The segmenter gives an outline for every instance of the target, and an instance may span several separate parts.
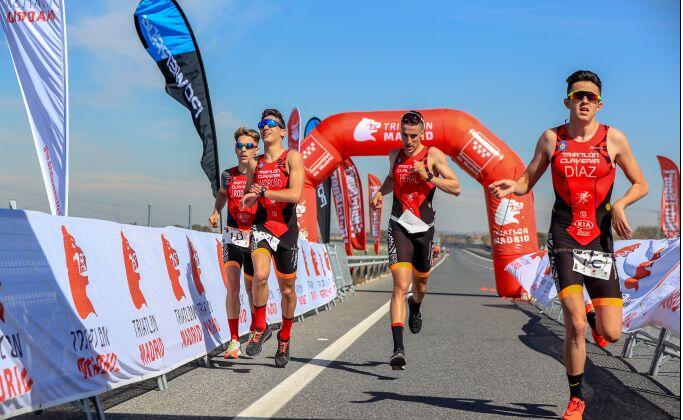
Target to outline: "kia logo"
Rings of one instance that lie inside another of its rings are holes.
[[[593,222],[586,220],[579,220],[575,222],[575,226],[580,229],[592,229],[594,226]]]

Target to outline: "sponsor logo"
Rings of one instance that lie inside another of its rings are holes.
[[[578,220],[574,222],[574,225],[579,229],[583,229],[590,230],[594,228],[594,223],[590,221],[586,220]]]
[[[324,260],[326,267],[329,273],[331,271],[331,267],[329,254],[327,250],[325,248],[324,253]]]
[[[304,263],[304,267],[306,272],[306,276],[309,277],[310,277],[310,273],[308,265],[308,261],[306,257],[306,253],[302,246],[301,251],[301,253],[303,257]]]
[[[641,243],[633,243],[633,244],[625,246],[614,252],[614,256],[617,257],[625,257],[636,250],[637,249],[641,246]]]
[[[30,391],[33,384],[33,380],[25,368],[14,365],[12,368],[4,368],[0,374],[0,403],[5,401],[25,394]]]
[[[192,115],[194,119],[198,118],[204,108],[201,102],[194,92],[192,85],[180,70],[180,67],[168,48],[165,44],[163,39],[160,34],[158,29],[143,15],[140,20],[147,33],[148,38],[151,44],[150,49],[153,45],[157,50],[157,55],[166,60],[166,68],[171,74],[175,78],[176,84],[179,89],[183,89],[184,96],[190,108],[194,111]]]
[[[166,266],[174,295],[177,301],[179,301],[185,297],[182,287],[179,282],[180,272],[178,268],[179,264],[179,259],[176,251],[162,233],[161,237]]]
[[[162,339],[158,337],[146,342],[139,345],[140,361],[145,365],[149,364],[164,357],[165,353],[165,347]]]
[[[39,0],[27,1],[25,0],[21,2],[15,0],[6,2],[7,6],[16,9],[20,8],[23,9],[28,7],[44,9],[42,10],[32,10],[28,11],[22,10],[8,11],[5,17],[8,23],[27,22],[31,23],[52,21],[57,19],[55,11],[51,9],[54,2],[53,0]]]
[[[500,202],[496,209],[495,214],[495,223],[500,226],[504,226],[510,224],[515,223],[519,224],[520,222],[519,218],[521,211],[525,204],[513,199],[503,198]]]
[[[664,309],[669,309],[673,312],[676,312],[680,307],[680,302],[681,298],[680,294],[680,290],[675,290],[669,294],[664,300],[660,302],[659,306]]]
[[[71,294],[76,311],[81,319],[86,319],[91,313],[96,314],[90,298],[87,294],[88,278],[86,257],[82,249],[78,246],[74,237],[69,233],[63,224],[61,228],[65,253],[65,259]]]
[[[314,270],[315,276],[319,276],[320,274],[320,272],[318,264],[318,260],[316,255],[312,247],[310,249],[310,254]]]
[[[192,242],[188,236],[187,240],[190,254],[191,272],[191,276],[197,292],[201,295],[204,294],[204,288],[203,284],[201,280],[201,268],[199,256]]]
[[[225,264],[223,260],[223,244],[217,239],[215,239],[216,243],[216,248],[218,260],[219,272],[220,270],[222,281],[227,290],[228,284],[227,273]]]
[[[302,155],[306,169],[314,178],[329,165],[334,161],[334,156],[312,135],[305,138],[302,147]]]
[[[83,379],[88,379],[100,375],[105,375],[110,372],[119,372],[120,368],[118,364],[118,356],[114,353],[107,353],[105,354],[100,354],[96,356],[86,357],[82,357],[77,360],[77,367],[79,372],[83,375]]]
[[[591,198],[591,194],[587,191],[585,191],[577,193],[577,204],[580,205],[588,203],[589,199]]]
[[[381,123],[371,119],[367,118],[362,118],[355,128],[353,136],[355,141],[361,142],[368,141],[376,141],[375,137],[372,134],[376,133],[381,127]]]
[[[327,197],[325,193],[325,189],[323,184],[320,184],[316,189],[316,193],[318,200],[318,204],[319,208],[323,208],[327,206],[328,204]]]
[[[567,142],[565,141],[561,141],[558,145],[558,150],[560,151],[564,151],[567,147]]]
[[[291,125],[289,134],[291,138],[294,142],[298,142],[300,138],[299,129],[299,122],[297,121]]]
[[[495,159],[501,160],[503,156],[500,151],[500,149],[481,133],[471,128],[468,132],[470,138],[463,149],[460,152],[457,157],[464,167],[472,173],[475,177],[479,176],[481,172],[489,163]]]
[[[625,289],[631,289],[637,292],[639,288],[639,282],[643,279],[649,277],[651,274],[651,269],[655,262],[660,258],[664,248],[655,251],[649,260],[645,261],[638,265],[633,276],[625,279],[624,284]]]
[[[142,293],[140,286],[141,277],[139,271],[139,263],[136,254],[134,250],[121,230],[120,234],[122,242],[122,248],[125,271],[128,285],[132,301],[136,309],[139,310],[146,301]]]

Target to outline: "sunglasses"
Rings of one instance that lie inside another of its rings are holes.
[[[278,121],[271,119],[262,119],[258,124],[258,129],[262,129],[266,126],[267,126],[271,128],[278,127],[283,128],[285,127],[278,122]]]
[[[587,98],[589,102],[597,102],[601,101],[601,96],[593,92],[577,90],[578,91],[572,91],[566,96],[570,99],[580,101],[584,99],[582,98]]]
[[[253,143],[246,143],[236,142],[235,146],[237,150],[242,150],[240,149],[245,148],[248,150],[254,149],[258,147],[258,145]]]

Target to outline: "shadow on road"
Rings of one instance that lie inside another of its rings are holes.
[[[488,294],[478,294],[460,293],[438,292],[434,292],[428,291],[426,295],[439,296],[446,296],[469,297],[475,297],[494,298],[498,298],[498,295]],[[378,293],[391,294],[394,292],[391,290],[360,290],[356,289],[355,293]]]
[[[361,401],[351,401],[355,403],[373,403],[385,400],[392,400],[425,404],[437,407],[463,411],[505,416],[509,416],[533,418],[555,418],[557,417],[554,411],[547,410],[542,407],[556,407],[552,405],[517,403],[510,403],[514,407],[499,405],[490,400],[479,399],[439,397],[412,395],[407,395],[390,392],[369,391],[364,393],[370,395],[369,399]]]
[[[587,355],[584,380],[584,394],[586,398],[587,408],[583,418],[680,418],[680,398],[648,376],[641,374],[619,357],[614,356],[590,342],[586,342]],[[564,326],[557,321],[536,313],[536,308],[527,304],[517,304],[518,309],[529,317],[529,321],[521,328],[525,334],[519,336],[519,340],[529,348],[544,355],[549,356],[562,363],[563,355]]]

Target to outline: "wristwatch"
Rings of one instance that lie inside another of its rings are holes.
[[[265,198],[265,193],[267,189],[266,187],[262,187],[262,188],[259,195],[261,196],[259,197]]]
[[[426,182],[430,182],[433,179],[434,175],[431,171],[427,171],[427,175]]]

